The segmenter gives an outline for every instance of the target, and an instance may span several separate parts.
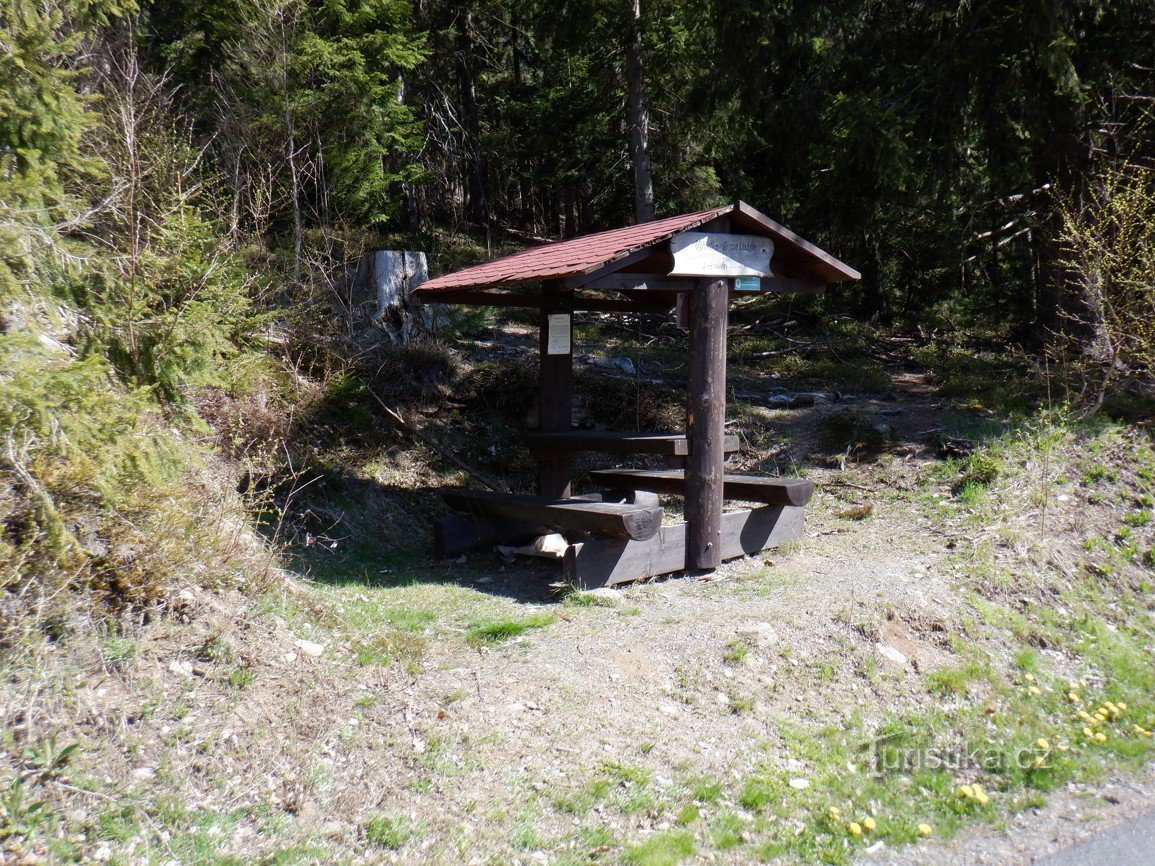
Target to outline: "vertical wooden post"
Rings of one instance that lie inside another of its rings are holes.
[[[685,471],[685,511],[687,523],[686,566],[687,570],[712,570],[721,563],[721,529],[724,462],[724,426],[726,398],[726,341],[728,306],[728,281],[723,279],[699,280],[689,299],[689,390],[687,430],[690,441],[690,450]]]
[[[548,281],[542,285],[542,308],[540,316],[539,347],[540,358],[538,431],[542,433],[568,432],[571,428],[572,406],[572,304],[569,292],[561,285]],[[565,499],[571,493],[572,459],[569,453],[541,451],[538,456],[537,491],[539,495]]]

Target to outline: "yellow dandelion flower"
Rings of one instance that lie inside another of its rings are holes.
[[[977,783],[972,786],[973,793],[976,797],[982,794],[983,790],[981,786]]]
[[[840,808],[834,807],[830,807],[829,812],[830,817],[835,820],[839,820],[841,816]]]
[[[1077,716],[1081,719],[1085,721],[1090,722],[1092,718],[1091,715],[1084,710],[1079,710]]]
[[[1127,708],[1127,704],[1124,702],[1120,702],[1116,705],[1121,711],[1125,711]]]
[[[856,822],[850,822],[847,828],[849,834],[856,837],[862,835],[862,829],[861,825]]]
[[[982,805],[986,805],[989,801],[989,796],[985,793],[979,793],[975,799]]]
[[[1034,677],[1031,673],[1026,673],[1023,678],[1025,682],[1034,682]]]
[[[1094,718],[1101,723],[1107,721],[1107,715],[1101,712],[1102,711],[1098,711],[1094,714]]]
[[[933,831],[931,825],[924,823],[920,823],[917,828],[918,835],[926,837],[931,835]]]
[[[1067,697],[1070,703],[1075,703],[1079,702],[1080,698],[1078,694],[1074,692],[1068,692]]]
[[[1106,734],[1099,732],[1094,735],[1095,742],[1101,743],[1105,742],[1107,738]]]
[[[1037,696],[1041,694],[1041,690],[1036,686],[1031,685],[1028,689],[1029,694],[1033,696]]]
[[[876,828],[876,820],[869,816],[864,818],[862,822],[862,826],[865,831],[874,831]]]
[[[1057,747],[1060,752],[1065,752],[1069,751],[1069,746],[1065,744],[1059,744]]]
[[[975,795],[972,787],[968,785],[964,785],[959,788],[958,793],[960,797],[971,798]]]
[[[1093,737],[1093,732],[1090,727],[1084,726],[1081,732],[1087,737]]]
[[[1043,738],[1039,738],[1035,744],[1039,749],[1044,750],[1050,750],[1051,747],[1047,739]]]
[[[1073,680],[1068,682],[1068,686],[1069,690],[1074,691],[1080,687],[1080,683]]]
[[[1146,730],[1138,724],[1133,724],[1133,728],[1135,732],[1142,734],[1146,733]]]

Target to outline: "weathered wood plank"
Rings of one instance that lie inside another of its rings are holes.
[[[503,518],[546,527],[556,531],[579,531],[594,532],[622,539],[644,540],[653,537],[661,526],[663,511],[660,507],[544,497],[460,490],[442,490],[442,497],[450,507],[476,515]]]
[[[686,568],[686,547],[687,523],[663,527],[653,538],[643,541],[624,541],[616,539],[597,539],[570,545],[563,560],[565,579],[582,589],[591,589],[681,571]],[[720,558],[724,560],[755,553],[800,538],[803,529],[804,509],[791,506],[766,506],[754,509],[730,512],[722,516]]]
[[[803,479],[798,479],[727,474],[723,478],[723,499],[736,500],[782,505],[805,506],[811,499],[815,490],[814,482]],[[683,470],[646,470],[612,469],[591,471],[590,476],[592,481],[614,487],[630,487],[674,495],[684,495],[686,487]]]
[[[777,478],[731,474],[725,474],[723,478],[723,499],[738,500],[780,505],[805,506],[813,496],[815,486],[813,482],[802,479]],[[646,470],[613,469],[609,470],[595,470],[590,473],[591,481],[615,488],[630,488],[674,495],[685,495],[686,489],[685,473],[678,470]]]
[[[661,433],[640,433],[609,431],[594,431],[585,430],[548,434],[530,434],[525,437],[530,448],[573,452],[588,451],[685,456],[690,453],[690,441],[685,434]],[[731,453],[739,450],[739,441],[737,435],[725,435],[723,444],[724,450]]]
[[[478,551],[489,550],[498,545],[522,545],[530,542],[539,536],[548,533],[550,529],[542,525],[470,514],[454,514],[440,517],[434,521],[434,553],[437,558],[451,558]]]
[[[720,538],[723,495],[724,453],[723,449],[726,393],[726,340],[729,280],[702,280],[695,291],[689,295],[689,392],[686,430],[693,444],[685,469],[685,514],[689,527],[686,538],[686,567],[692,569],[712,569],[720,564]]]
[[[572,498],[590,502],[625,503],[649,507],[660,507],[660,499],[658,494],[648,491],[622,490],[607,490],[574,495]]]

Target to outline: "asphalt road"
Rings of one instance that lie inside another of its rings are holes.
[[[1105,864],[1109,866],[1152,866],[1155,862],[1155,810],[1142,813],[1132,819],[1097,833],[1070,847],[1034,862],[1040,866],[1088,866],[1092,864]]]

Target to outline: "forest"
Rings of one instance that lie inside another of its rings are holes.
[[[194,594],[215,587],[260,608],[272,628],[336,628],[332,609],[363,602],[324,594],[363,573],[366,587],[397,587],[430,574],[427,519],[441,507],[417,487],[462,483],[470,470],[524,487],[531,472],[516,446],[535,384],[525,364],[506,364],[527,321],[489,310],[446,319],[439,333],[402,346],[353,322],[349,288],[364,252],[381,249],[425,251],[433,275],[537,244],[744,200],[862,272],[817,298],[762,297],[731,319],[732,404],[749,462],[776,473],[811,462],[837,533],[872,512],[837,495],[895,485],[913,454],[931,455],[918,480],[966,512],[1022,471],[1055,483],[1113,484],[1131,522],[1091,538],[1068,533],[1079,575],[1118,579],[1123,607],[1151,591],[1149,429],[1155,410],[1155,6],[1148,0],[1040,0],[799,3],[771,0],[0,0],[0,661],[11,700],[0,689],[0,717],[43,691],[74,713],[63,660],[121,677],[148,654],[149,629],[180,621]],[[90,847],[67,841],[79,826],[134,861],[66,809],[55,737],[33,742],[33,710],[0,738],[0,854],[82,860]],[[658,385],[598,378],[596,363],[578,374],[592,427],[627,420],[644,431],[679,422],[677,329],[671,323],[593,319],[581,324],[583,340],[611,347]],[[435,639],[381,607],[393,628],[387,638],[335,637],[364,665],[414,674]],[[868,400],[871,412],[834,407],[804,430],[761,412],[766,383],[809,400]],[[220,667],[219,693],[242,696],[257,669],[210,627],[189,665]],[[419,845],[416,825],[378,816],[351,829],[346,854]],[[1028,557],[1005,532],[985,554],[1014,549],[1023,561],[983,575],[1071,574],[1062,556]],[[461,613],[438,639],[489,647],[488,626]],[[1047,624],[1011,629],[1032,654],[1065,639]],[[162,856],[152,823],[170,820],[135,800],[146,857]],[[819,825],[804,859],[850,856],[841,835],[834,855]],[[908,399],[934,415],[902,427],[889,403]],[[627,831],[595,848],[645,860]],[[1059,450],[1075,462],[1085,450],[1117,468],[1060,468]],[[1142,644],[1151,623],[1113,621]],[[755,838],[766,814],[741,800]],[[180,838],[204,841],[182,811]],[[923,407],[910,374],[938,395]]]

